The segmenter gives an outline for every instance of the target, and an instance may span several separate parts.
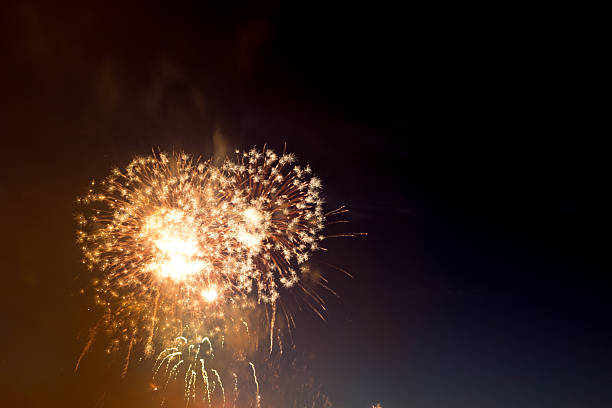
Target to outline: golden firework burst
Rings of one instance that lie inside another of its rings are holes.
[[[124,343],[130,346],[146,338],[146,353],[153,353],[154,336],[165,347],[189,326],[194,330],[209,334],[223,326],[219,321],[226,314],[251,308],[257,303],[275,305],[279,297],[279,288],[296,286],[300,278],[300,267],[319,246],[325,217],[322,211],[321,181],[313,175],[310,167],[297,165],[293,154],[276,155],[271,149],[243,151],[217,166],[182,153],[155,153],[147,157],[137,157],[123,170],[116,169],[100,183],[92,182],[88,194],[78,199],[87,211],[78,217],[78,242],[84,254],[84,264],[102,273],[93,283],[96,303],[104,309],[103,321],[115,339],[108,351]]]

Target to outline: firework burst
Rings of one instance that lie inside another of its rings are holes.
[[[310,166],[297,166],[294,154],[279,155],[265,148],[241,152],[217,166],[182,153],[171,154],[157,153],[147,157],[137,157],[123,170],[116,169],[101,183],[92,182],[88,194],[77,199],[85,208],[85,213],[77,216],[78,225],[77,240],[84,254],[83,263],[102,274],[92,284],[96,303],[103,309],[103,318],[93,331],[81,356],[88,350],[97,327],[103,326],[113,339],[107,351],[111,352],[128,344],[128,359],[134,345],[144,342],[146,355],[152,355],[156,345],[166,348],[189,327],[195,332],[211,335],[222,331],[228,314],[238,316],[260,304],[270,305],[272,312],[270,337],[272,341],[279,289],[299,286],[300,276],[311,253],[319,249],[325,218],[322,210],[321,181],[313,176]]]

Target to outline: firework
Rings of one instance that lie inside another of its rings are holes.
[[[213,348],[213,342],[208,338],[200,338],[195,342],[191,342],[186,338],[180,337],[175,340],[174,345],[163,350],[158,356],[154,364],[153,389],[161,392],[162,405],[164,405],[169,394],[168,390],[173,387],[178,391],[183,390],[183,399],[186,405],[193,403],[198,406],[215,407],[256,407],[260,405],[259,386],[254,363],[243,358],[238,358],[222,345],[220,349]]]
[[[223,318],[225,325],[220,332],[209,337],[203,336],[196,331],[185,328],[183,336],[176,338],[171,345],[159,353],[153,366],[152,382],[156,390],[161,391],[162,405],[171,388],[178,390],[182,388],[185,404],[198,401],[209,407],[256,406],[255,391],[248,392],[249,388],[257,387],[257,380],[253,371],[254,364],[248,360],[248,355],[256,356],[257,337],[241,317],[235,320],[236,316],[228,315]],[[237,388],[240,377],[241,388]],[[229,384],[227,390],[225,384]]]
[[[115,169],[101,182],[92,181],[88,193],[76,200],[85,208],[78,217],[77,241],[83,252],[83,262],[96,276],[90,287],[102,316],[90,330],[86,343],[77,361],[76,370],[101,330],[109,340],[107,353],[126,349],[121,375],[126,377],[132,357],[143,351],[146,358],[157,354],[153,369],[152,389],[165,392],[180,383],[186,404],[198,400],[209,406],[261,406],[262,395],[254,361],[264,362],[271,357],[275,338],[279,357],[283,354],[282,329],[277,323],[277,304],[282,305],[283,289],[299,288],[309,306],[321,316],[323,300],[304,283],[303,276],[307,272],[313,281],[326,288],[326,279],[309,269],[308,262],[312,253],[322,248],[320,242],[326,238],[359,235],[355,234],[322,235],[326,218],[346,212],[343,207],[324,214],[322,208],[321,181],[312,175],[311,167],[297,165],[294,154],[277,154],[265,148],[241,152],[217,165],[181,153],[168,154],[156,152],[147,157],[137,157],[123,170]],[[262,360],[257,357],[266,330],[269,352]],[[291,315],[283,308],[287,328],[294,324]],[[212,344],[224,357],[215,356]],[[317,393],[313,402],[324,397]]]
[[[298,286],[303,266],[312,252],[319,249],[325,217],[322,211],[321,183],[309,166],[298,166],[293,154],[277,154],[266,148],[241,153],[217,166],[182,153],[171,154],[155,153],[148,157],[137,157],[123,170],[116,169],[100,183],[92,181],[88,194],[78,199],[87,211],[77,217],[78,225],[77,240],[84,254],[83,263],[102,274],[92,282],[95,301],[103,311],[103,317],[96,327],[104,327],[113,339],[107,351],[111,352],[128,344],[128,356],[124,370],[129,362],[129,354],[134,344],[145,343],[145,353],[151,356],[158,342],[164,349],[188,327],[195,332],[212,336],[222,331],[228,315],[240,316],[259,304],[270,305],[272,310],[270,337],[272,341],[279,288]],[[89,349],[94,334],[91,335],[82,355]]]

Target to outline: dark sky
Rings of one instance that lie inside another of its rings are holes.
[[[309,358],[310,370],[337,407],[368,407],[379,400],[386,407],[612,407],[612,344],[609,253],[608,156],[588,124],[594,114],[580,89],[590,86],[584,72],[571,69],[581,46],[546,14],[528,18],[536,10],[478,10],[415,6],[398,9],[390,3],[348,4],[267,2],[254,6],[218,4],[112,6],[107,2],[74,5],[26,2],[2,5],[2,47],[0,129],[2,144],[0,199],[3,228],[0,297],[0,406],[17,407],[147,406],[137,392],[126,391],[95,368],[104,361],[93,357],[80,375],[72,372],[88,326],[87,302],[78,295],[84,271],[75,242],[74,201],[91,179],[104,177],[112,167],[126,165],[134,155],[150,153],[151,148],[180,149],[207,157],[266,143],[280,151],[285,144],[322,179],[329,209],[345,204],[350,208],[348,231],[369,232],[367,238],[337,240],[320,259],[352,272],[352,280],[331,269],[326,272],[340,299],[328,296],[326,322],[307,312],[298,315],[295,344]],[[115,386],[133,400],[102,404],[100,394],[112,394]]]

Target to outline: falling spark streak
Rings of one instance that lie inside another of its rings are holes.
[[[156,368],[153,377],[154,378],[156,377],[161,367],[167,360],[172,358],[176,355],[180,355],[180,353],[177,348],[170,348],[163,351],[160,354],[157,359],[155,364]],[[166,355],[165,353],[171,353]]]
[[[170,380],[173,376],[174,373],[174,378],[175,380],[178,375],[178,367],[185,362],[183,361],[185,360],[180,360],[172,369],[169,376],[168,377]]]
[[[129,345],[124,365],[121,376],[124,379],[127,374],[131,353],[134,342],[135,337],[133,336],[132,335]]]
[[[191,393],[192,373],[192,365],[190,364],[186,371],[185,375],[184,384],[185,382],[184,391],[185,391],[184,398],[187,407],[190,401]]]
[[[279,354],[282,355],[283,353],[283,346],[282,339],[279,332],[279,334],[277,334],[277,339],[279,347]]]
[[[272,317],[270,323],[270,339],[269,352],[270,356],[272,354],[273,346],[273,336],[275,323],[276,317],[276,305],[272,305]]]
[[[256,398],[257,408],[260,408],[261,396],[260,398],[259,387],[258,379],[257,378],[254,364],[251,362],[249,362],[250,367],[251,366],[253,373],[254,380],[256,387]]]
[[[215,373],[216,377],[222,392],[223,403],[223,407],[225,408],[226,401],[225,398],[225,391],[223,386],[222,381],[220,377],[218,372],[214,369],[211,369],[211,372]]]
[[[207,395],[207,399],[210,407],[211,401],[211,399],[209,386],[208,375],[205,369],[204,359],[200,359],[202,375],[204,380]]]
[[[236,373],[234,373],[236,372],[232,373],[234,380],[234,395],[233,404],[232,408],[236,408],[236,403],[238,395],[238,377]]]
[[[160,297],[160,292],[158,291],[156,295],[154,304],[153,309],[153,315],[151,319],[151,326],[145,348],[145,355],[150,356],[153,352],[153,348],[152,344],[155,326],[155,321],[156,321],[158,305]]]
[[[96,325],[90,329],[88,337],[88,340],[86,344],[78,358],[74,369],[74,373],[76,373],[77,372],[82,359],[87,353],[90,349],[96,334],[98,325]]]

